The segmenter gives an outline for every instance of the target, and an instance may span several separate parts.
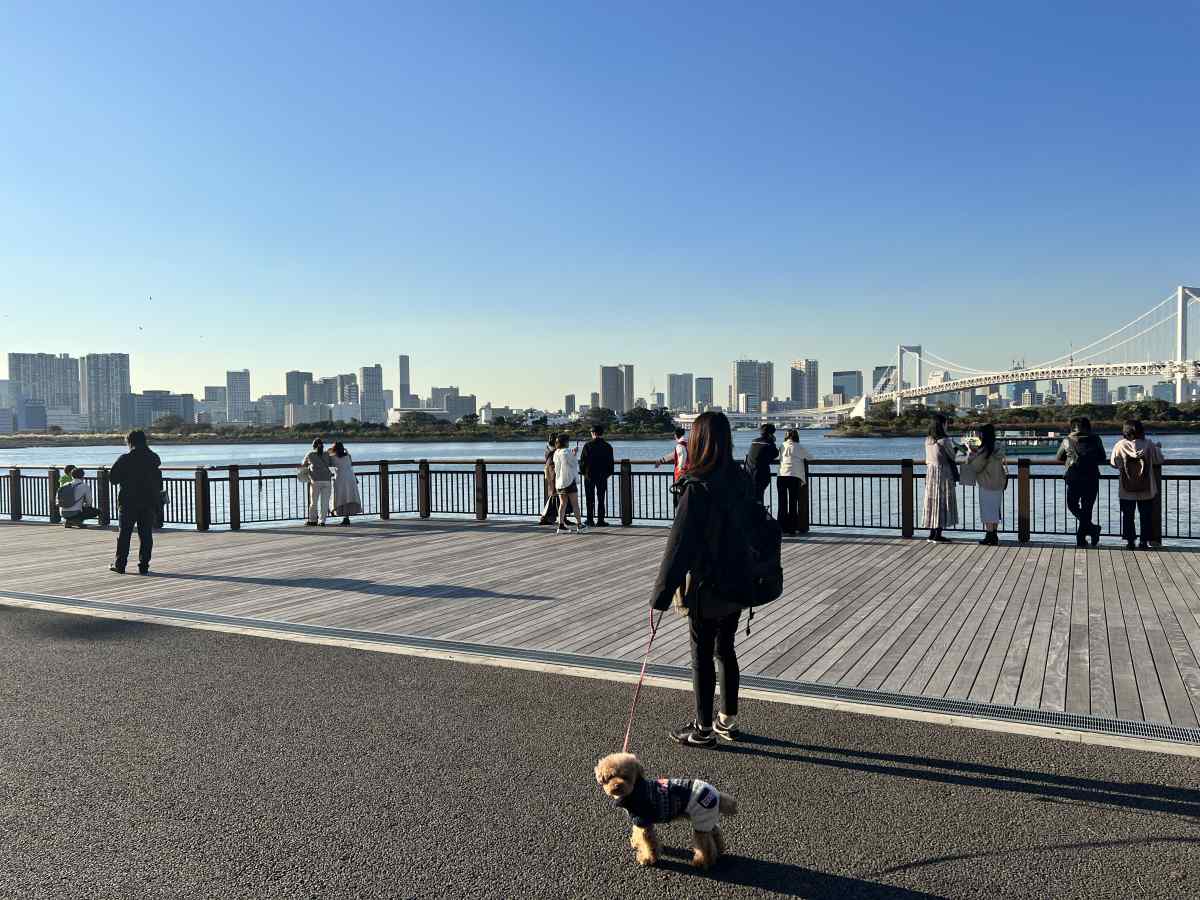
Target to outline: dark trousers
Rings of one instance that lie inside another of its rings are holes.
[[[1066,503],[1069,511],[1077,520],[1077,538],[1081,540],[1091,534],[1093,528],[1092,519],[1093,509],[1097,498],[1099,487],[1099,482],[1084,482],[1075,484],[1067,483]]]
[[[119,531],[115,563],[118,568],[125,568],[128,561],[132,533],[136,527],[139,540],[139,567],[148,567],[151,560],[153,547],[153,530],[157,513],[152,505],[140,508],[121,508],[119,515]]]
[[[1138,539],[1139,531],[1135,529],[1135,509],[1140,525],[1140,542],[1145,543],[1155,539],[1153,524],[1153,499],[1143,500],[1130,500],[1122,499],[1119,501],[1122,524],[1122,536],[1127,542],[1132,542]]]
[[[785,533],[792,534],[796,533],[799,527],[800,519],[800,478],[793,476],[780,476],[776,478],[778,497],[778,519],[782,529]]]
[[[606,521],[606,499],[608,478],[585,478],[586,506],[587,523],[591,524],[596,521]]]
[[[722,711],[728,717],[736,716],[737,712],[740,674],[734,644],[740,613],[733,613],[722,619],[704,619],[697,615],[689,615],[689,624],[693,678],[693,687],[696,703],[696,721],[700,727],[711,728],[713,720],[714,697],[717,680],[717,669],[714,663],[714,654],[719,663]]]

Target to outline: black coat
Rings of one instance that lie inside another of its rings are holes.
[[[119,486],[118,503],[122,509],[140,509],[160,505],[163,484],[160,466],[160,458],[146,447],[138,447],[122,455],[114,462],[109,474],[109,481]]]
[[[593,481],[605,480],[612,476],[615,469],[614,452],[611,444],[602,438],[593,438],[586,442],[581,451],[579,462],[581,474],[586,478]]]
[[[770,465],[779,459],[779,452],[773,436],[756,438],[752,443],[746,457],[746,467],[751,473],[754,480],[756,490],[760,493],[770,484],[771,474]]]
[[[747,501],[751,496],[750,478],[741,467],[732,464],[724,471],[701,478],[689,476],[683,481],[679,502],[650,603],[654,609],[663,610],[669,606],[676,591],[690,574],[691,578],[686,597],[689,613],[705,619],[719,619],[741,610],[741,605],[723,597],[713,587],[713,576],[720,562],[709,543],[709,527],[714,515],[721,514],[722,508],[739,501]]]
[[[1078,484],[1099,484],[1099,467],[1107,463],[1108,458],[1100,436],[1091,433],[1081,434],[1073,431],[1061,444],[1057,454],[1057,459],[1066,464],[1065,478],[1070,482]]]

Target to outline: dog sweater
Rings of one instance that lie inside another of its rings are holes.
[[[665,823],[684,815],[691,819],[694,831],[709,832],[716,826],[719,816],[719,793],[715,787],[699,779],[659,779],[652,781],[640,776],[632,791],[615,804],[626,811],[635,826],[642,827]]]

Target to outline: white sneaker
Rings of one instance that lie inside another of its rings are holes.
[[[736,740],[739,734],[736,724],[736,716],[732,717],[728,717],[722,713],[718,713],[713,724],[713,729],[720,738],[731,741]]]

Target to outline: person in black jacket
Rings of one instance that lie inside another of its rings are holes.
[[[614,473],[614,453],[611,444],[603,438],[603,426],[598,424],[591,428],[591,439],[584,444],[579,460],[580,472],[584,478],[585,484],[587,509],[586,527],[607,527],[606,514],[606,496],[608,480]]]
[[[119,531],[115,562],[108,568],[115,573],[124,574],[129,554],[132,532],[136,528],[139,538],[139,574],[148,574],[153,548],[153,530],[160,505],[163,484],[159,457],[148,448],[146,434],[140,430],[133,430],[127,436],[128,452],[120,456],[112,466],[109,475],[110,482],[119,486]]]
[[[738,502],[748,503],[754,486],[745,470],[734,462],[732,436],[728,419],[720,412],[705,412],[693,424],[688,449],[689,470],[687,476],[675,487],[680,499],[651,600],[652,609],[666,610],[679,588],[685,588],[682,601],[688,613],[696,713],[694,720],[670,732],[671,739],[680,744],[703,747],[714,747],[718,736],[731,741],[737,737],[736,720],[738,706],[739,670],[734,645],[741,607],[735,598],[723,597],[716,585],[716,572],[730,560],[720,558],[722,546],[710,546],[710,523],[715,534],[729,523]],[[714,697],[717,675],[714,663],[714,652],[720,667],[721,713],[714,719]]]
[[[771,465],[779,459],[779,452],[775,442],[775,426],[769,423],[762,426],[760,436],[753,441],[746,456],[745,467],[753,479],[756,498],[762,503],[763,493],[771,482]]]
[[[1066,502],[1068,509],[1077,520],[1077,547],[1083,548],[1087,546],[1084,538],[1090,538],[1093,547],[1098,546],[1102,529],[1100,525],[1092,522],[1092,514],[1099,490],[1099,466],[1107,461],[1105,449],[1099,436],[1092,433],[1090,420],[1085,416],[1071,419],[1071,433],[1063,440],[1057,453],[1057,459],[1065,464],[1064,477],[1066,484]]]

